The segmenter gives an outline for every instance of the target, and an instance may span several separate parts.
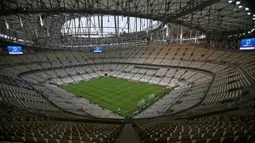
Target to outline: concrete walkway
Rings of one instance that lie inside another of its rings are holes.
[[[129,123],[125,124],[121,132],[120,133],[119,137],[116,139],[116,143],[142,143],[142,142],[134,128],[132,127],[132,123]]]

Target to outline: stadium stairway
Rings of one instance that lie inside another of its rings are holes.
[[[119,135],[120,136],[116,139],[115,143],[142,143],[142,142],[134,128],[133,129],[132,123],[129,123],[125,124],[122,130]]]

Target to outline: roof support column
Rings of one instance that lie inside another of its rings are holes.
[[[182,39],[183,41],[183,27],[181,25],[180,30],[180,44],[184,43],[183,42]]]
[[[166,38],[169,38],[169,25],[167,23],[166,27],[166,31],[165,34]]]
[[[197,43],[198,35],[198,31],[196,31],[195,36],[195,43]]]
[[[101,35],[102,39],[104,34],[103,33],[103,24],[104,26],[103,19],[103,15],[101,15],[101,29],[100,27],[101,33]]]
[[[130,17],[127,18],[128,26],[128,33],[130,33]]]
[[[115,29],[115,34],[118,38],[118,33],[117,30],[118,32],[117,27],[117,22],[116,15],[114,15],[114,19]]]
[[[169,25],[169,37],[170,43],[174,43],[174,38],[175,40],[173,30],[170,24]]]
[[[162,30],[162,34],[161,32],[163,39],[164,40],[165,40],[166,34],[166,29],[164,27]]]

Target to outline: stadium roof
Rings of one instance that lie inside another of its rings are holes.
[[[0,24],[1,22],[0,34],[9,36],[15,38],[33,43],[40,39],[47,37],[48,38],[61,38],[61,28],[66,21],[79,17],[85,17],[89,15],[101,14],[106,15],[119,15],[129,17],[136,17],[161,21],[163,24],[168,23],[174,23],[178,25],[182,25],[189,28],[198,30],[204,33],[211,33],[216,31],[222,33],[234,34],[235,33],[241,33],[251,31],[254,27],[254,14],[248,6],[250,3],[234,0],[2,0],[0,3]]]

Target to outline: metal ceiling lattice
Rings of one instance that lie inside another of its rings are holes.
[[[120,15],[128,17],[130,16],[134,17],[151,19],[152,20],[162,21],[164,24],[169,23],[173,23],[178,25],[182,25],[189,28],[198,30],[204,33],[220,32],[221,33],[239,33],[246,32],[253,28],[253,24],[252,16],[248,15],[246,11],[234,4],[227,1],[229,0],[2,0],[0,3],[0,24],[1,22],[0,33],[35,42],[35,43],[43,39],[51,43],[62,38],[61,31],[62,25],[68,20],[79,17],[93,15]],[[9,28],[5,28],[8,23]],[[43,26],[41,26],[41,22],[43,22]]]

